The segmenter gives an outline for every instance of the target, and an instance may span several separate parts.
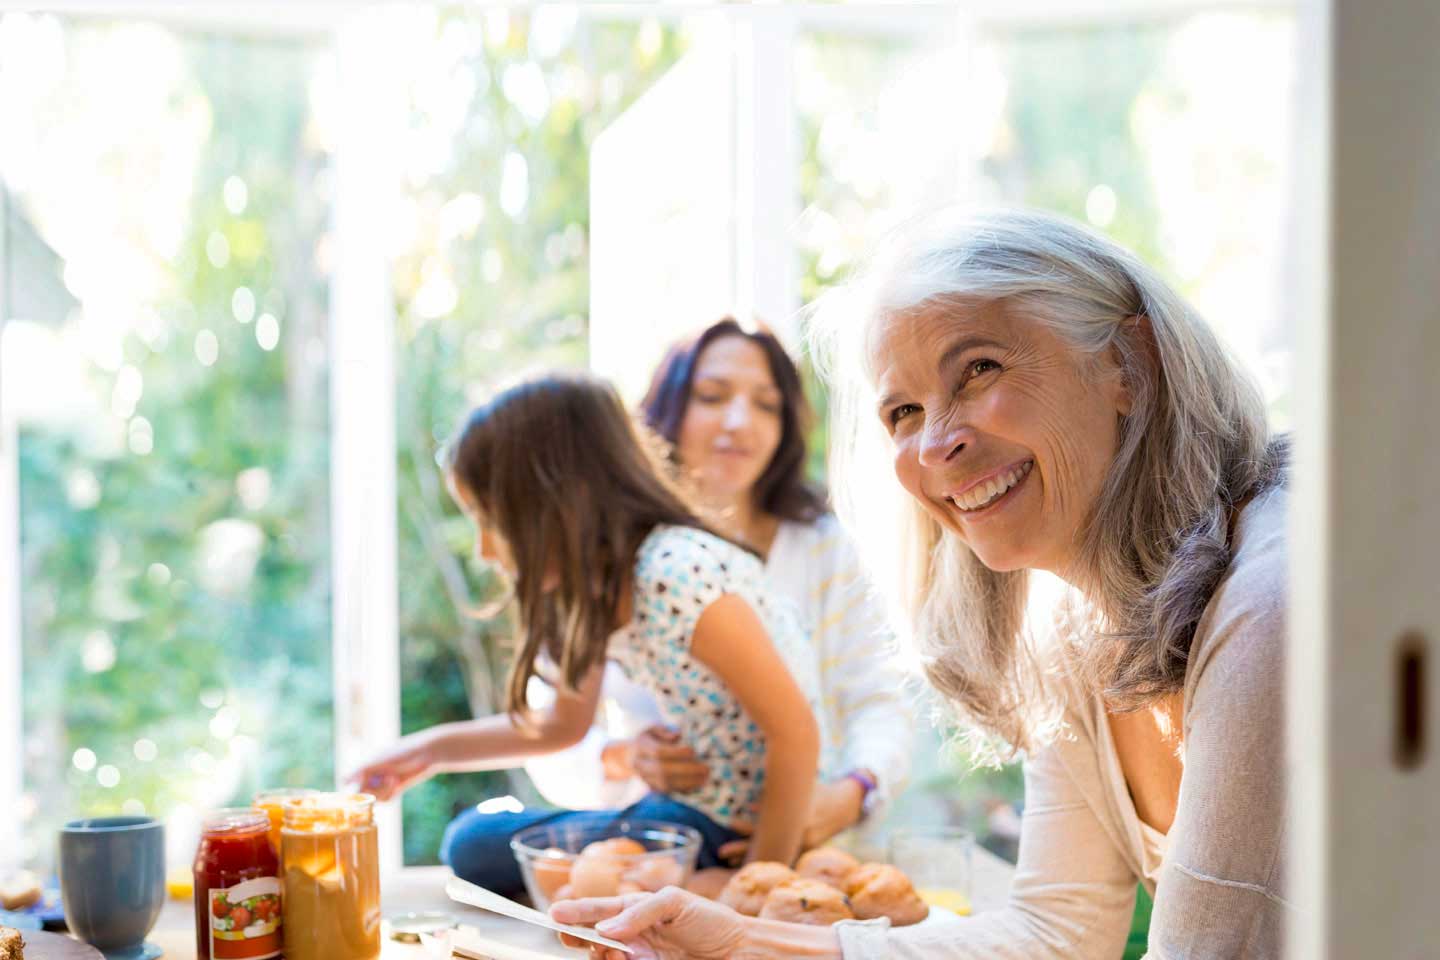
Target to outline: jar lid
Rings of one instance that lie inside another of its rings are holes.
[[[283,804],[294,798],[313,795],[321,791],[310,788],[281,787],[262,790],[255,795],[253,801],[254,805],[259,806],[263,804]]]
[[[423,934],[433,935],[456,927],[456,920],[451,914],[440,912],[407,912],[386,917],[390,930],[391,939],[401,942],[412,943],[419,943]]]
[[[269,816],[263,811],[251,807],[237,808],[221,808],[207,814],[202,822],[202,829],[205,834],[237,834],[269,830]]]
[[[284,830],[308,832],[324,832],[368,826],[373,822],[373,807],[375,799],[372,795],[360,793],[314,793],[289,799],[282,804]]]

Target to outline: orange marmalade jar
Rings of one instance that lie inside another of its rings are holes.
[[[194,894],[198,960],[259,960],[281,956],[282,890],[279,875],[279,863],[268,841],[268,819],[263,811],[236,808],[217,811],[205,819],[194,865]]]
[[[281,858],[286,897],[284,953],[287,960],[375,960],[381,953],[381,931],[378,839],[373,817],[374,797],[364,794],[321,793],[290,799],[283,805],[284,823],[281,833]]]

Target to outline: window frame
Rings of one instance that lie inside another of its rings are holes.
[[[335,767],[337,779],[393,742],[400,732],[396,475],[395,318],[381,207],[373,198],[398,194],[399,171],[384,161],[385,131],[404,123],[404,99],[375,65],[390,62],[382,55],[388,17],[396,13],[367,5],[277,2],[188,5],[148,0],[93,2],[41,4],[43,10],[74,17],[144,18],[182,29],[289,36],[326,42],[336,51],[342,97],[333,220],[338,253],[330,291],[330,362],[332,635]],[[890,4],[819,7],[725,7],[702,15],[692,8],[598,2],[578,9],[587,20],[689,20],[701,15],[722,18],[736,30],[734,249],[731,278],[737,306],[769,318],[792,343],[799,308],[794,226],[798,212],[793,85],[793,42],[802,30],[888,36],[953,32],[961,43],[983,29],[1064,24],[1085,25],[1163,18],[1226,8],[1295,12],[1300,0],[1057,0],[1033,4],[981,0],[960,10],[941,6],[899,10]],[[22,711],[18,475],[14,422],[0,406],[0,849],[16,849],[18,818],[5,816],[23,797],[24,732]],[[387,875],[404,869],[399,803],[381,806],[382,868]],[[0,233],[0,270],[6,269],[4,236]],[[10,306],[0,300],[0,331]]]

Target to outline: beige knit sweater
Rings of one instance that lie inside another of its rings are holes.
[[[1233,562],[1198,625],[1183,691],[1184,769],[1176,818],[1167,836],[1140,822],[1127,789],[1102,702],[1065,676],[1067,735],[1028,759],[1019,863],[1006,908],[930,929],[889,929],[886,921],[848,922],[838,926],[846,960],[959,960],[964,957],[1118,959],[1130,928],[1137,880],[1155,896],[1148,956],[1165,959],[1279,957],[1288,907],[1283,888],[1285,834],[1284,651],[1286,640],[1286,493],[1274,488],[1245,507],[1236,524]]]

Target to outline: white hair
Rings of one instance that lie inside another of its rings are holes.
[[[1203,319],[1153,271],[1115,243],[1062,218],[1032,211],[1007,210],[968,216],[952,207],[906,223],[886,239],[866,269],[819,304],[811,337],[832,388],[831,476],[836,508],[861,545],[871,572],[891,603],[899,632],[914,647],[931,682],[956,707],[974,748],[990,747],[983,760],[1038,746],[1057,730],[1061,708],[1044,676],[1047,665],[1027,621],[1028,571],[992,572],[962,542],[901,491],[892,471],[889,439],[874,412],[874,385],[867,344],[875,323],[924,308],[945,307],[964,312],[989,303],[1046,326],[1085,360],[1113,351],[1131,396],[1131,410],[1121,421],[1117,453],[1081,531],[1076,572],[1071,578],[1088,606],[1095,629],[1068,650],[1086,683],[1118,708],[1136,708],[1180,687],[1198,620],[1229,563],[1228,526],[1233,507],[1267,485],[1282,481],[1285,441],[1270,442],[1262,396]]]

